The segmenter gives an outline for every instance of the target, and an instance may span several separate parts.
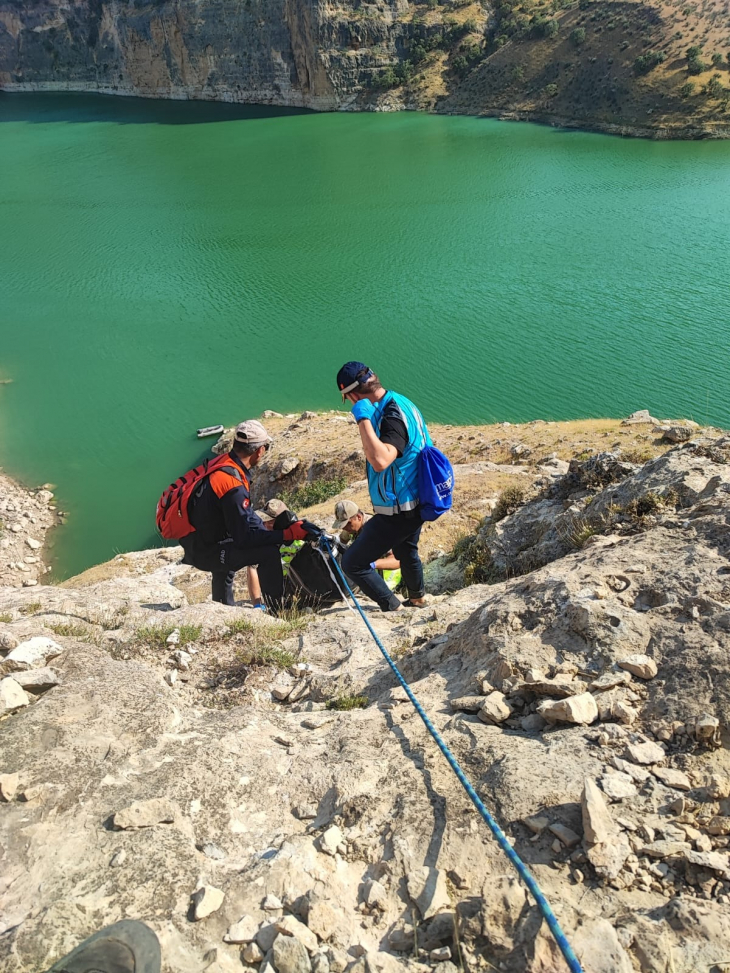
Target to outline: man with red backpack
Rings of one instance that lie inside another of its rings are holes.
[[[166,490],[158,504],[157,525],[164,538],[177,538],[183,546],[185,563],[212,574],[212,600],[234,606],[233,583],[236,572],[245,566],[256,565],[265,602],[274,612],[281,608],[283,589],[283,574],[279,549],[282,544],[305,539],[309,532],[300,520],[283,530],[268,530],[250,505],[250,471],[262,461],[273,441],[260,421],[249,420],[239,424],[235,430],[233,446],[229,453],[191,471]]]

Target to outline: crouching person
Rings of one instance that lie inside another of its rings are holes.
[[[282,530],[267,529],[258,515],[250,508],[250,472],[261,462],[273,442],[261,423],[253,419],[240,423],[236,428],[233,446],[225,464],[203,478],[191,494],[188,504],[187,515],[194,530],[180,541],[185,552],[184,562],[212,575],[212,601],[234,606],[233,585],[236,572],[250,565],[257,565],[263,602],[273,611],[279,611],[282,603],[283,577],[280,547],[295,540],[303,540],[308,534],[299,521]]]
[[[337,503],[335,507],[335,521],[332,529],[339,532],[339,539],[344,548],[355,540],[366,523],[372,519],[372,515],[365,513],[351,500],[344,500]],[[369,565],[375,569],[391,591],[395,592],[402,580],[399,560],[394,556],[392,551],[388,551]]]

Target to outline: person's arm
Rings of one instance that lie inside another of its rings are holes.
[[[395,446],[381,441],[377,436],[369,419],[364,419],[357,423],[365,455],[368,462],[376,472],[380,472],[388,468],[398,457],[398,452]]]
[[[400,568],[400,562],[390,553],[384,557],[376,560],[374,563],[376,570],[396,570]]]
[[[221,504],[227,531],[239,546],[249,548],[279,546],[284,542],[283,531],[279,530],[267,530],[262,521],[250,507],[249,495],[245,487],[240,486],[230,490],[221,497]]]

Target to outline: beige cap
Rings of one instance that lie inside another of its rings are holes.
[[[263,425],[258,420],[246,420],[237,425],[234,435],[234,441],[246,444],[250,446],[261,446],[274,442]]]
[[[354,516],[359,513],[359,508],[357,504],[350,500],[345,500],[337,503],[335,507],[335,522],[333,526],[333,530],[339,530]]]
[[[255,511],[263,522],[273,521],[278,516],[289,509],[287,505],[280,499],[270,499],[267,503],[261,510]]]

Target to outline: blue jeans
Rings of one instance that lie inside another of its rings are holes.
[[[391,592],[383,579],[370,565],[390,550],[400,562],[402,577],[410,597],[421,598],[424,593],[422,564],[418,552],[418,543],[422,527],[422,522],[419,511],[415,510],[389,516],[377,514],[365,523],[351,546],[343,553],[342,566],[344,573],[354,581],[366,595],[373,599],[383,611],[396,611],[401,601]]]

